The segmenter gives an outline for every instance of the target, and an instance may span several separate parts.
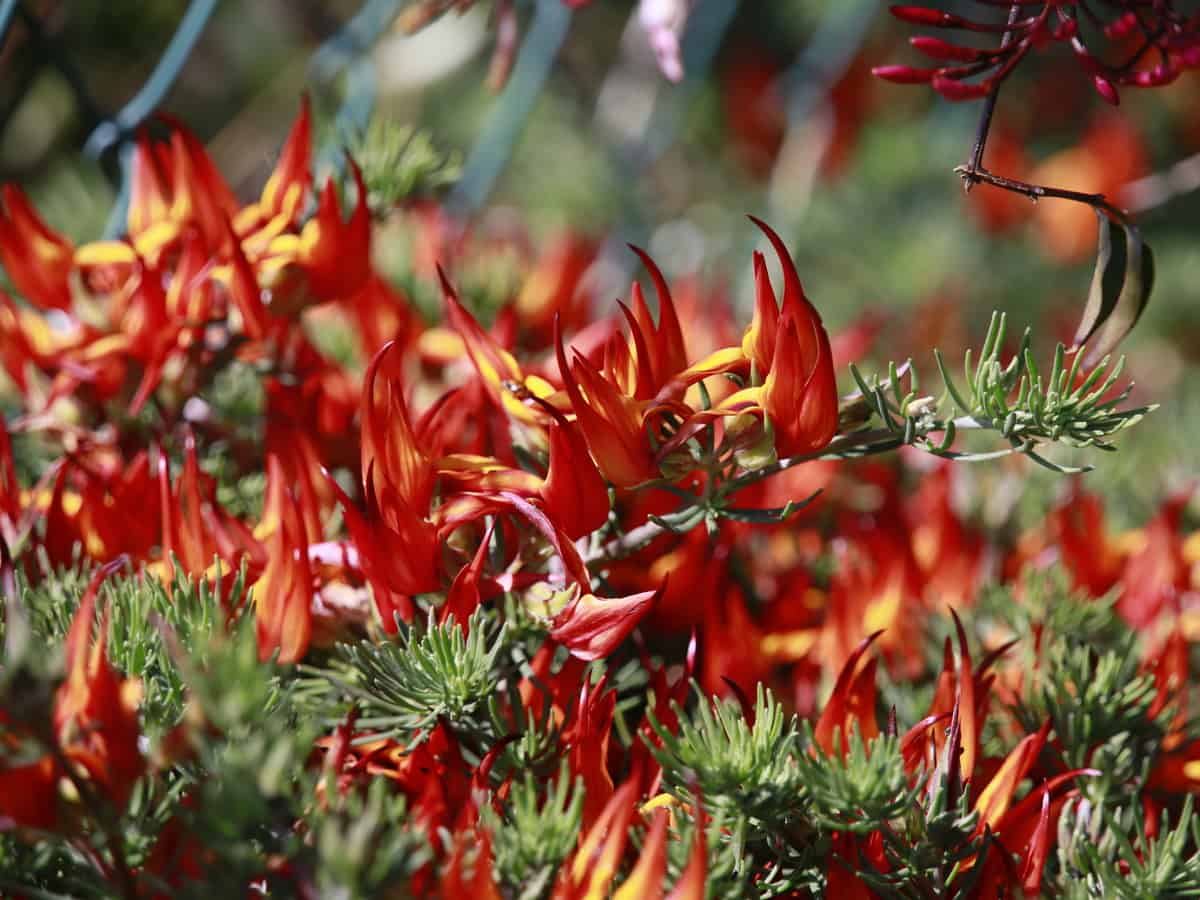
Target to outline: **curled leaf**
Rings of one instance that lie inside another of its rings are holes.
[[[1153,254],[1136,227],[1124,226],[1109,219],[1107,215],[1100,213],[1097,259],[1087,303],[1074,339],[1076,349],[1098,335],[1098,339],[1089,348],[1083,364],[1087,367],[1094,366],[1114,349],[1136,324],[1148,301],[1154,278]],[[1119,236],[1113,234],[1115,228]]]

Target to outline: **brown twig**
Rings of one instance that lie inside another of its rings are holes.
[[[1129,214],[1113,204],[1102,194],[1087,193],[1028,183],[989,172],[983,165],[983,159],[1000,88],[1005,80],[1001,77],[996,79],[992,89],[985,100],[970,158],[966,164],[956,167],[955,172],[962,178],[964,191],[969,193],[976,184],[982,183],[1025,196],[1035,201],[1046,198],[1063,199],[1084,204],[1104,213],[1111,219],[1127,227],[1132,225]],[[1019,2],[1011,5],[1007,22],[1009,29],[1016,22],[1020,14],[1021,6]],[[1004,50],[1012,40],[1012,30],[1006,30],[1002,36],[1000,50]]]
[[[972,169],[967,165],[957,167],[954,171],[962,177],[965,182],[982,183],[1023,195],[1036,202],[1041,199],[1064,199],[1084,204],[1103,212],[1110,218],[1127,227],[1132,224],[1129,214],[1113,204],[1102,194],[1088,193],[1030,183],[994,174],[982,168]]]
[[[968,174],[963,175],[964,189],[968,193],[977,181],[975,174],[983,170],[983,158],[1000,88],[1004,79],[998,78],[985,99],[971,155],[964,169]],[[1009,28],[1017,21],[1021,11],[1021,3],[1013,3],[1010,8],[1007,24]],[[1001,39],[1000,52],[1006,49],[1012,39],[1012,30],[1006,30]]]

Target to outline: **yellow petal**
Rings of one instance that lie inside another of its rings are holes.
[[[75,264],[80,267],[86,267],[121,264],[134,264],[137,260],[137,255],[133,247],[126,243],[118,241],[99,241],[83,245],[76,250],[74,258]]]

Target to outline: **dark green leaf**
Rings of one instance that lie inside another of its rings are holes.
[[[1074,338],[1075,348],[1085,344],[1111,315],[1121,291],[1125,273],[1126,261],[1125,242],[1121,240],[1113,242],[1112,235],[1114,224],[1103,212],[1098,212],[1099,223],[1097,257],[1086,305]],[[1123,233],[1124,229],[1118,224],[1117,229]]]
[[[1089,348],[1083,362],[1085,366],[1092,367],[1113,350],[1135,325],[1146,305],[1153,285],[1154,270],[1153,255],[1137,228],[1114,222],[1101,212],[1097,258],[1087,303],[1074,339],[1075,349],[1097,338]]]
[[[1147,304],[1154,280],[1154,261],[1152,251],[1135,228],[1130,228],[1126,230],[1127,262],[1121,290],[1114,307],[1100,331],[1098,339],[1089,350],[1084,361],[1085,365],[1091,366],[1113,351],[1120,342],[1134,327]]]

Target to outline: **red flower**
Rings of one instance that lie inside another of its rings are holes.
[[[760,403],[775,431],[777,454],[785,457],[816,452],[828,444],[836,432],[838,420],[838,406],[832,354],[828,335],[816,310],[805,296],[792,260],[779,236],[763,222],[754,220],[771,241],[783,269],[784,291],[782,307],[776,319],[774,295],[766,278],[765,265],[756,265],[757,297],[755,322],[748,331],[747,338],[755,332],[752,358],[766,374]]]
[[[562,741],[569,751],[567,756],[572,774],[582,781],[584,792],[582,828],[586,830],[599,818],[614,792],[613,780],[609,771],[609,745],[617,696],[615,691],[607,689],[607,676],[594,686],[589,679],[584,677],[572,721],[563,728]]]
[[[938,64],[927,69],[898,65],[881,66],[873,70],[878,77],[899,83],[927,83],[949,100],[978,99],[992,92],[1029,53],[1050,43],[1070,43],[1076,57],[1101,97],[1113,105],[1119,102],[1116,84],[1146,87],[1170,83],[1185,69],[1200,66],[1200,17],[1175,10],[1174,0],[1160,0],[1152,4],[1131,0],[1111,0],[1105,10],[1087,11],[1092,24],[1098,27],[1079,30],[1076,3],[1047,0],[1042,3],[1024,3],[1009,24],[998,17],[977,19],[916,5],[892,5],[891,14],[903,22],[975,35],[1005,36],[995,49],[961,45],[938,38],[922,36],[909,39],[913,47]],[[988,0],[975,0],[985,11],[1009,5]],[[1148,69],[1142,60],[1157,56],[1159,61]],[[1098,48],[1102,36],[1109,46]],[[1106,61],[1105,56],[1115,57],[1118,61]],[[983,75],[982,81],[968,80]]]
[[[283,664],[295,663],[303,658],[312,636],[312,613],[313,579],[308,556],[308,539],[295,497],[289,491],[282,467],[277,457],[271,455],[267,460],[268,484],[261,529],[268,530],[266,566],[252,588],[256,614],[256,629],[260,658],[266,661],[278,650],[278,661]]]
[[[72,302],[68,280],[72,265],[73,249],[70,243],[47,226],[37,214],[22,191],[14,185],[4,185],[0,197],[4,201],[0,208],[0,261],[17,288],[31,304],[43,308],[68,309]]]
[[[549,517],[572,539],[579,539],[593,532],[604,524],[610,512],[608,492],[601,475],[590,455],[578,425],[564,420],[552,422],[549,431],[549,460],[547,474],[538,492]]]
[[[604,599],[580,590],[572,594],[565,608],[554,617],[550,631],[551,637],[568,647],[576,657],[586,660],[599,659],[610,655],[651,608],[658,592],[647,591],[619,598]]]
[[[66,760],[119,813],[126,807],[135,784],[145,771],[146,763],[139,749],[140,734],[137,711],[141,698],[141,685],[136,679],[122,678],[107,660],[108,613],[103,614],[98,636],[93,638],[98,589],[105,578],[126,561],[122,558],[96,571],[76,611],[65,642],[67,677],[55,696],[53,731],[60,753],[47,755],[33,763],[19,767],[0,769],[0,819],[6,818],[22,826],[52,829],[58,821],[57,792],[59,781],[66,775],[59,760]]]
[[[569,365],[560,332],[555,339],[557,357],[560,373],[569,401],[595,461],[606,478],[620,488],[630,488],[661,477],[645,431],[645,416],[648,402],[637,400],[623,393],[580,353],[575,351],[573,360]]]
[[[276,314],[289,313],[313,301],[322,301],[350,297],[363,288],[370,274],[370,219],[367,204],[367,190],[360,170],[353,160],[347,160],[357,192],[357,203],[348,220],[342,221],[334,179],[328,179],[319,197],[316,215],[306,223],[299,234],[285,234],[271,240],[262,266],[269,275],[294,265],[303,275],[302,291],[294,292],[285,310],[278,301],[272,302]]]

